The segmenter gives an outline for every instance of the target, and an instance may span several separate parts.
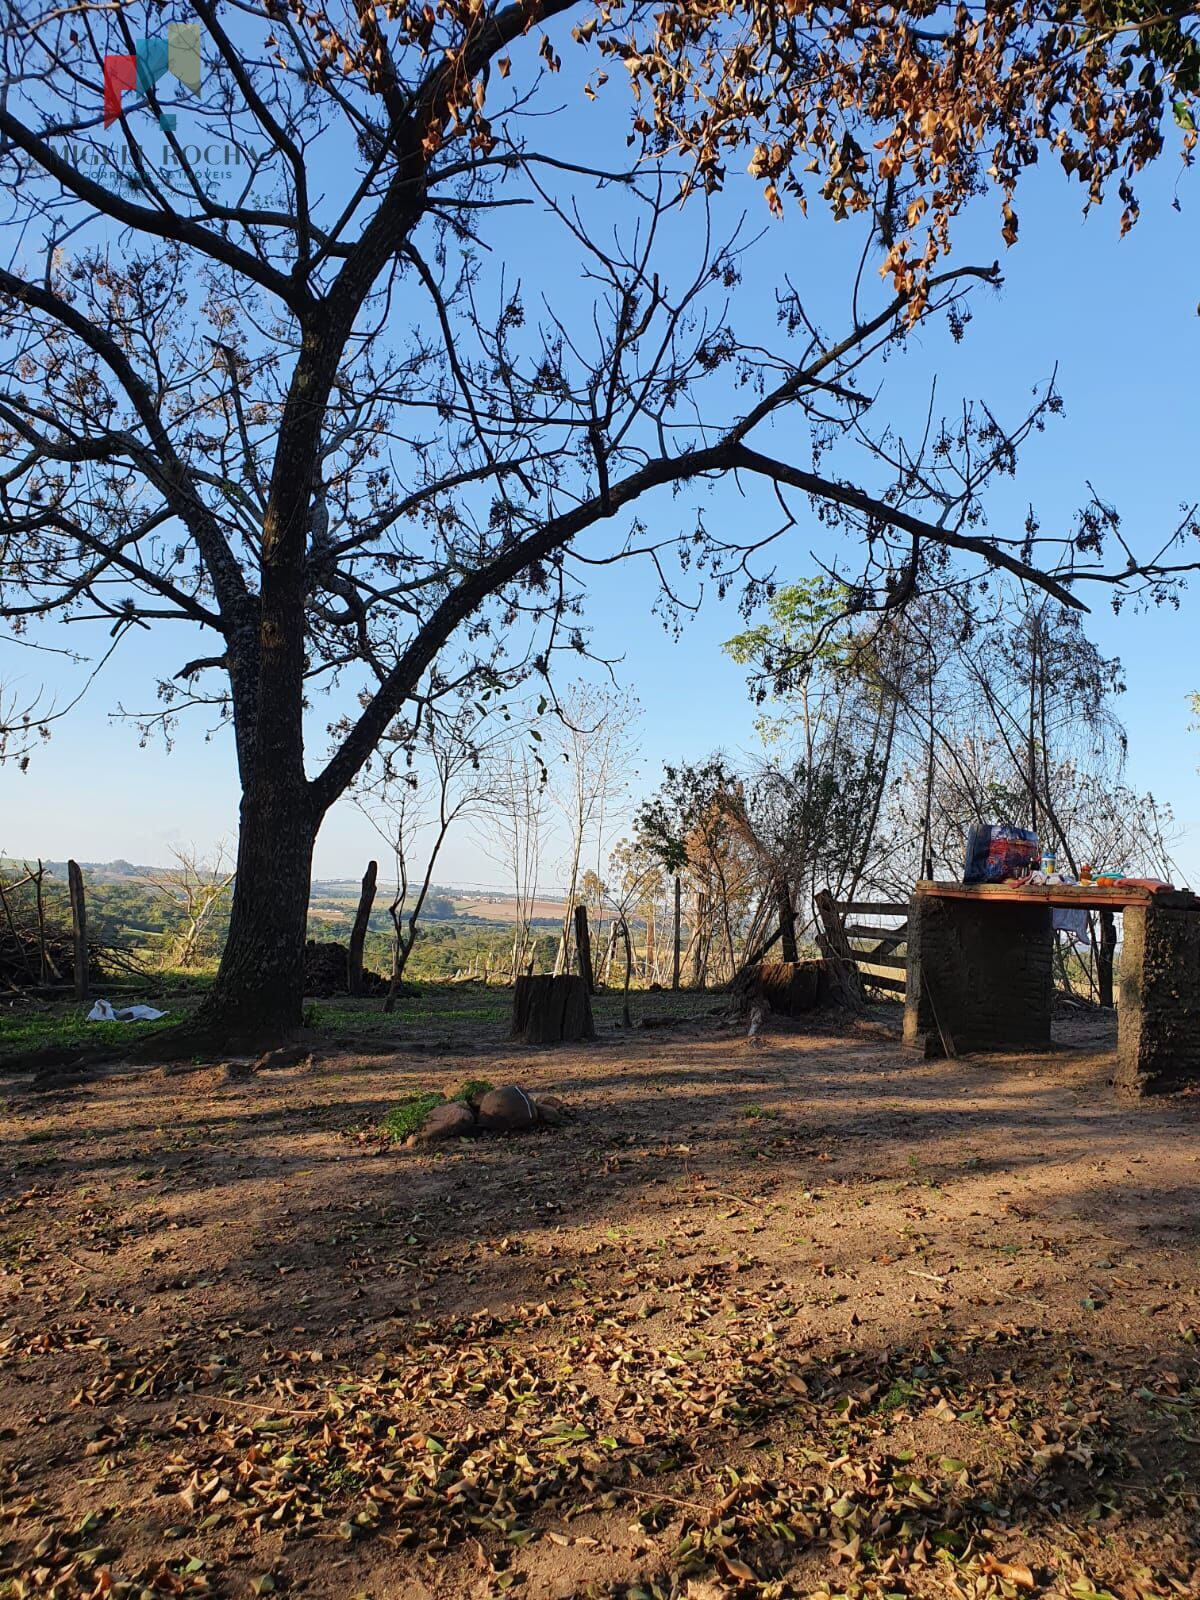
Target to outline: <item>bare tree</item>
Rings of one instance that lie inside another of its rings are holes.
[[[629,997],[634,965],[634,948],[629,919],[642,906],[661,878],[662,868],[658,857],[645,841],[636,838],[617,842],[610,856],[606,892],[612,915],[609,943],[604,962],[604,983],[608,983],[618,939],[622,942],[625,957],[623,985],[623,1025],[631,1026]]]
[[[604,848],[606,827],[612,827],[614,807],[626,793],[635,765],[635,742],[639,708],[633,695],[595,689],[581,682],[570,686],[557,705],[558,723],[548,753],[551,796],[562,815],[569,834],[566,899],[563,924],[554,970],[556,974],[569,970],[574,908],[579,891],[581,867],[585,848],[593,841],[598,853]]]
[[[53,981],[62,981],[62,974],[56,961],[48,928],[45,894],[45,866],[40,858],[35,864],[7,862],[0,852],[0,980],[15,990],[27,982],[44,986]],[[32,916],[27,903],[29,896],[21,893],[32,889]]]
[[[608,890],[607,885],[597,869],[587,868],[582,874],[579,884],[579,896],[593,925],[591,938],[593,949],[598,949],[603,942],[604,932],[604,914]],[[594,972],[598,977],[602,970],[602,965],[598,966],[594,964]]]
[[[492,850],[513,888],[515,909],[514,929],[509,962],[509,982],[525,971],[533,946],[532,922],[538,895],[543,838],[546,826],[548,803],[546,767],[525,739],[517,739],[497,749],[488,763],[487,782],[489,805],[486,827]]]
[[[205,856],[195,845],[173,846],[170,851],[175,865],[147,875],[147,882],[172,909],[179,932],[167,936],[161,966],[188,969],[196,966],[212,945],[213,921],[236,879],[236,870],[230,862],[227,844],[220,843],[211,856]]]
[[[402,747],[399,755],[390,747],[378,773],[369,774],[355,786],[354,799],[391,850],[395,865],[395,891],[387,910],[393,931],[391,972],[383,1010],[393,1011],[443,846],[454,823],[486,805],[490,792],[486,763],[496,736],[490,704],[464,699],[452,708],[427,705],[415,734],[398,735],[392,744]],[[424,862],[414,876],[413,857]]]

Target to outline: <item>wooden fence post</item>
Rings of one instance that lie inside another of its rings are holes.
[[[362,881],[360,897],[349,942],[347,969],[347,988],[351,997],[362,994],[363,972],[363,954],[369,919],[376,893],[378,864],[375,860],[370,860]]]
[[[89,999],[89,957],[88,950],[85,894],[81,869],[76,861],[68,860],[68,878],[73,934],[75,999],[84,1000]]]
[[[586,984],[589,995],[595,993],[595,986],[587,911],[586,905],[577,904],[574,911],[577,959],[579,974]]]
[[[852,1009],[861,1009],[863,1005],[863,991],[861,978],[853,959],[854,953],[845,934],[841,918],[833,897],[828,890],[822,890],[815,896],[814,906],[823,929],[818,936],[818,947],[832,964],[836,983],[841,990],[843,1003]]]
[[[1101,910],[1100,915],[1101,934],[1097,954],[1097,975],[1099,1004],[1103,1008],[1112,1009],[1114,1002],[1114,957],[1116,946],[1115,914],[1110,910]]]

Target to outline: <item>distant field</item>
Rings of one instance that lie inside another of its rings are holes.
[[[517,921],[517,905],[515,899],[500,899],[460,900],[455,898],[455,906],[459,914],[499,923],[513,923]],[[540,921],[561,922],[566,904],[561,900],[539,899],[533,903],[532,920]]]

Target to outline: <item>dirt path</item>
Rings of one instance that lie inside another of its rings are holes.
[[[1035,1059],[917,1063],[884,1038],[800,1032],[750,1041],[715,1025],[630,1037],[611,1032],[589,1048],[517,1055],[502,1046],[350,1058],[232,1083],[218,1069],[177,1078],[141,1072],[49,1094],[6,1080],[0,1262],[0,1594],[416,1596],[1013,1595],[1035,1589],[1076,1600],[1200,1593],[1200,1097],[1133,1105],[1113,1098],[1107,1036],[1077,1025],[1071,1048]],[[479,1076],[559,1092],[583,1114],[567,1129],[429,1154],[382,1150],[366,1130],[403,1094]]]

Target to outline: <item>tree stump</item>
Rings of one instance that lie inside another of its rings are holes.
[[[839,1003],[841,996],[837,986],[835,964],[825,960],[807,960],[796,962],[762,962],[743,969],[733,987],[740,1011],[749,1011],[757,1004],[764,1003],[775,1015],[798,1016],[826,1004]]]
[[[514,992],[511,1037],[528,1044],[543,1044],[574,1041],[594,1037],[595,1030],[586,982],[578,976],[566,974],[558,976],[530,975],[518,977]]]

